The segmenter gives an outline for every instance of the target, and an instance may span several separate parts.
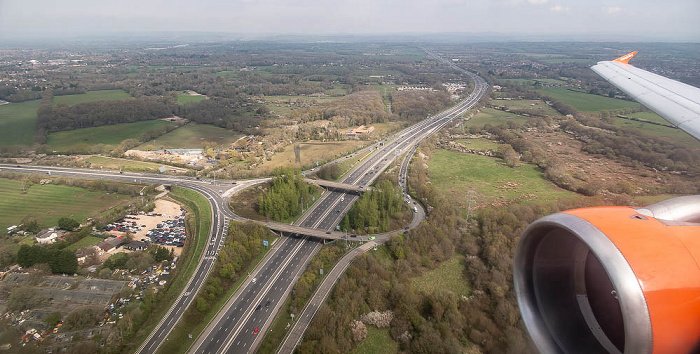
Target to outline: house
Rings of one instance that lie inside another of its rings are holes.
[[[55,243],[58,238],[62,238],[65,235],[66,231],[60,230],[56,227],[51,228],[42,230],[35,237],[37,243],[43,245]]]
[[[105,240],[105,241],[99,243],[97,246],[99,249],[100,255],[104,254],[105,253],[109,253],[111,254],[116,253],[117,249],[117,245],[118,246],[123,243],[123,240],[119,238],[114,237],[110,237],[106,239]]]
[[[99,251],[96,246],[92,246],[90,247],[86,247],[77,249],[75,252],[76,258],[79,265],[80,265],[84,264],[89,257],[94,256],[94,255],[99,253]]]
[[[366,127],[362,124],[360,127],[346,131],[346,135],[349,136],[365,135],[373,132],[375,128],[374,126]]]

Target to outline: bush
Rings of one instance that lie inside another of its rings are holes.
[[[58,220],[58,227],[64,230],[70,231],[74,231],[76,229],[80,226],[79,222],[71,218],[65,217],[63,217]]]

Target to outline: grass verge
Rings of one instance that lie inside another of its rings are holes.
[[[342,241],[337,241],[324,247],[314,256],[305,270],[295,285],[291,293],[275,317],[272,325],[266,334],[258,349],[258,353],[275,353],[281,344],[288,331],[293,325],[290,314],[293,313],[299,317],[306,306],[306,305],[314,294],[326,275],[330,273],[337,263],[350,249],[345,247],[346,243]],[[319,275],[318,269],[324,269],[324,275]]]
[[[86,160],[91,164],[91,168],[100,168],[136,172],[146,172],[157,173],[160,168],[165,165],[159,163],[147,162],[133,160],[121,158],[116,158],[100,156],[92,156]],[[169,171],[174,170],[180,172],[186,172],[188,169],[170,166],[165,166]]]
[[[212,305],[212,308],[194,328],[191,324],[178,323],[168,337],[168,342],[159,349],[158,353],[186,353],[194,342],[220,311],[240,287],[242,283],[246,280],[246,276],[242,276]],[[262,253],[247,267],[246,272],[252,271],[268,253],[271,247],[264,249]],[[188,339],[191,333],[193,339]]]

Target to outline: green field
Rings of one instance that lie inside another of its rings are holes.
[[[239,71],[231,71],[227,70],[225,71],[220,71],[215,74],[218,77],[224,77],[237,78],[239,73]]]
[[[0,230],[4,231],[7,226],[18,225],[25,216],[31,215],[35,217],[41,225],[45,227],[56,226],[59,218],[64,217],[70,217],[83,223],[87,217],[99,214],[102,211],[108,209],[128,200],[130,197],[114,194],[107,194],[103,192],[94,192],[81,188],[50,184],[44,185],[36,184],[27,189],[27,194],[22,194],[22,181],[6,179],[0,179]]]
[[[463,256],[459,254],[455,254],[452,258],[445,262],[438,268],[428,271],[417,277],[412,279],[412,283],[415,290],[423,292],[426,294],[434,294],[444,289],[451,291],[457,295],[462,295],[467,296],[470,292],[470,288],[468,284],[468,280],[464,278],[463,274],[465,266]]]
[[[482,126],[486,124],[497,125],[511,121],[521,124],[526,122],[530,117],[527,117],[508,112],[503,111],[490,108],[484,108],[478,113],[465,123],[465,126]]]
[[[515,99],[511,100],[495,100],[490,102],[491,106],[506,107],[511,110],[516,110],[528,113],[533,115],[548,116],[561,116],[561,114],[541,100],[520,100]]]
[[[138,161],[127,159],[98,156],[92,156],[86,160],[91,163],[91,168],[99,168],[137,172],[146,172],[157,173],[159,168],[165,165],[162,164],[149,162]],[[166,166],[168,171],[174,170],[183,172],[188,170],[187,169],[178,167]]]
[[[637,130],[649,135],[668,138],[668,140],[685,144],[692,147],[696,147],[700,148],[700,142],[689,134],[680,129],[642,122],[625,119],[617,117],[613,117],[613,124],[616,126],[629,128]],[[641,118],[635,114],[633,116]],[[666,122],[663,124],[671,124]]]
[[[672,124],[657,114],[653,112],[649,111],[645,111],[647,112],[638,112],[626,115],[629,117],[637,118],[668,125]]]
[[[294,109],[296,109],[295,102],[300,100],[306,102],[311,102],[314,104],[319,104],[337,99],[339,97],[316,97],[297,95],[298,96],[282,95],[275,96],[266,96],[262,98],[272,112],[278,115],[289,116]]]
[[[461,139],[456,141],[460,143],[466,147],[471,149],[484,150],[491,150],[496,151],[499,145],[502,145],[492,141],[482,138],[475,139]]]
[[[202,148],[202,142],[208,141],[213,142],[219,145],[227,145],[233,143],[243,135],[239,133],[212,125],[191,123],[159,137],[152,141],[150,141],[139,146],[135,149],[144,150],[153,150],[169,148]]]
[[[137,139],[146,131],[156,128],[169,125],[175,125],[175,123],[162,120],[150,120],[138,122],[118,124],[98,127],[84,128],[68,131],[57,132],[50,134],[47,142],[51,149],[61,152],[69,151],[73,147],[79,144],[86,144],[90,145],[99,144],[117,145],[123,140],[131,138]]]
[[[449,200],[453,201],[460,211],[466,213],[468,201],[467,196],[470,189],[476,191],[476,202],[478,207],[506,204],[523,201],[535,201],[539,202],[550,201],[577,195],[574,193],[561,189],[545,179],[542,172],[535,166],[527,164],[514,168],[507,167],[501,159],[469,154],[465,154],[443,150],[439,150],[434,152],[429,164],[430,182]]]
[[[549,58],[547,59],[540,59],[539,61],[552,64],[573,63],[581,63],[588,64],[592,65],[595,64],[595,60],[582,58]]]
[[[266,170],[271,171],[275,168],[282,166],[292,166],[296,167],[311,166],[317,161],[321,163],[334,159],[357,149],[366,144],[366,142],[355,140],[347,140],[343,141],[330,141],[326,142],[314,141],[303,142],[299,143],[300,149],[300,164],[295,163],[294,144],[287,145],[282,152],[275,153],[270,161],[266,161],[257,168],[260,170]]]
[[[0,105],[0,146],[21,145],[31,145],[36,131],[37,111],[42,100],[32,100],[23,102]]]
[[[73,244],[65,248],[68,250],[73,251],[74,251],[81,248],[88,247],[95,245],[105,240],[102,238],[91,236],[86,236]]]
[[[177,99],[177,104],[182,105],[192,103],[196,103],[206,99],[206,97],[202,95],[201,95],[200,95],[178,94]]]
[[[121,100],[133,97],[128,93],[120,88],[115,90],[108,90],[90,91],[83,94],[56,96],[52,99],[54,104],[62,104],[70,106],[83,103],[99,101]]]
[[[401,71],[395,70],[378,69],[374,69],[370,68],[371,69],[358,69],[354,71],[354,76],[357,77],[363,76],[367,77],[372,76],[391,76],[396,77],[405,75]]]
[[[640,104],[635,102],[589,94],[584,92],[574,91],[565,87],[545,87],[538,90],[541,94],[550,96],[570,105],[580,111],[597,111],[630,108],[636,108],[640,107]]]
[[[335,83],[333,88],[332,89],[328,89],[324,91],[325,94],[331,96],[343,96],[349,93],[350,89],[349,85],[342,84],[338,83]]]
[[[397,342],[392,339],[388,329],[379,329],[371,325],[367,325],[367,337],[357,345],[357,347],[350,353],[357,354],[372,354],[377,353],[390,354],[399,352],[399,346]]]
[[[537,82],[545,83],[558,84],[566,84],[567,82],[563,80],[555,79],[542,78],[540,79],[533,79],[522,78],[518,79],[500,79],[497,81],[504,81],[508,83],[513,83],[529,85],[533,85]]]

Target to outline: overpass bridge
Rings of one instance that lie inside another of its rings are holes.
[[[359,193],[372,189],[371,187],[361,186],[350,184],[317,179],[313,179],[305,178],[304,181],[308,183],[313,184],[330,189],[342,190],[347,191]]]
[[[302,235],[306,235],[323,239],[327,239],[332,240],[343,239],[347,235],[345,232],[335,231],[327,231],[322,229],[318,229],[287,224],[271,221],[263,222],[264,225],[270,229],[281,232],[292,233]]]

